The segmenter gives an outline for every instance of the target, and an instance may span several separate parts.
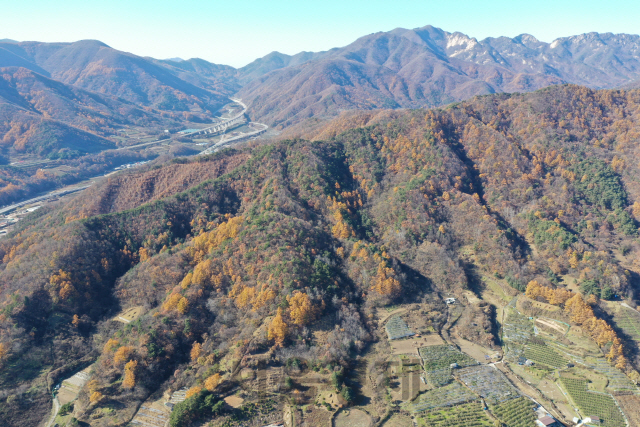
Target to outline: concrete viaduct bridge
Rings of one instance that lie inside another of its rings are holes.
[[[224,131],[230,127],[237,125],[245,120],[244,116],[247,110],[247,106],[239,99],[235,98],[229,98],[234,102],[242,106],[243,110],[234,116],[212,126],[189,133],[188,135],[212,134]]]

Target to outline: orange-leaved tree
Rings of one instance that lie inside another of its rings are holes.
[[[217,373],[210,376],[205,380],[204,384],[205,388],[209,391],[213,391],[217,386],[220,383],[221,377],[219,373]]]
[[[124,379],[122,385],[124,388],[129,389],[135,387],[135,383],[136,379],[135,373],[136,367],[137,369],[138,361],[132,360],[125,364],[124,375]]]
[[[202,345],[195,341],[190,352],[190,357],[192,361],[197,361],[200,356],[201,356],[202,352]]]
[[[282,308],[279,307],[276,315],[271,322],[268,328],[268,338],[275,341],[276,346],[282,346],[287,335],[288,331],[288,326],[284,320],[283,315]]]

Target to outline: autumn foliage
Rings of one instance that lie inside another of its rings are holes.
[[[272,320],[268,328],[268,338],[274,341],[276,346],[282,346],[289,330],[284,318],[283,312],[281,308],[278,308],[276,316]]]
[[[136,369],[138,365],[138,361],[132,360],[127,362],[124,369],[124,379],[122,383],[123,388],[128,389],[135,387],[136,381]]]

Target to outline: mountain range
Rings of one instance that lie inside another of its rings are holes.
[[[364,108],[411,108],[442,105],[480,95],[501,92],[525,92],[556,84],[573,83],[595,88],[616,88],[640,79],[640,37],[636,35],[592,33],[558,39],[550,43],[541,42],[531,35],[524,34],[514,38],[503,37],[478,40],[458,32],[450,33],[430,26],[412,30],[400,29],[365,36],[342,48],[315,54],[300,54],[293,57],[271,54],[241,69],[241,76],[247,70],[272,70],[246,83],[238,94],[250,105],[250,114],[271,124],[286,126],[311,116],[332,115],[345,109]]]
[[[514,38],[502,37],[479,40],[459,32],[452,33],[430,26],[410,30],[401,28],[367,35],[346,46],[322,52],[303,52],[293,55],[273,52],[241,68],[215,64],[197,58],[186,60],[175,58],[160,60],[119,51],[95,40],[85,40],[72,43],[52,43],[0,41],[0,67],[21,67],[62,83],[159,111],[172,112],[191,112],[206,120],[232,95],[240,97],[248,104],[251,118],[275,126],[286,127],[309,118],[330,118],[345,110],[384,108],[410,108],[438,106],[480,95],[503,92],[525,92],[556,84],[572,83],[594,88],[634,87],[640,83],[640,37],[636,35],[591,33],[557,39],[550,43],[541,42],[531,35],[523,34]]]

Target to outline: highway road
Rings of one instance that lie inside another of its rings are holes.
[[[253,137],[265,132],[268,128],[268,126],[264,124],[251,122],[250,124],[262,126],[262,128],[252,132],[240,135],[226,139],[222,139],[217,143],[210,147],[197,154],[198,156],[210,154],[215,152],[219,149],[229,145],[234,142],[238,142],[245,139]]]
[[[119,171],[111,171],[106,174],[91,178],[91,183],[79,186],[72,186],[52,191],[43,195],[25,200],[6,206],[0,208],[0,215],[4,215],[26,205],[44,201],[48,199],[65,195],[83,190],[89,187],[102,178],[110,175]],[[268,126],[264,124],[251,122],[250,125],[262,127],[252,132],[243,134],[226,139],[222,138],[222,140],[199,153],[193,156],[200,156],[213,153],[222,148],[230,145],[261,134],[267,130]],[[240,99],[230,98],[230,100],[237,103],[243,107],[242,111],[214,126],[210,127],[211,128],[229,123],[242,117],[247,112],[247,107]],[[121,147],[115,150],[126,150],[170,141],[174,138],[170,138],[126,147]],[[210,128],[205,128],[198,131],[206,130]],[[29,163],[34,164],[39,161]]]

